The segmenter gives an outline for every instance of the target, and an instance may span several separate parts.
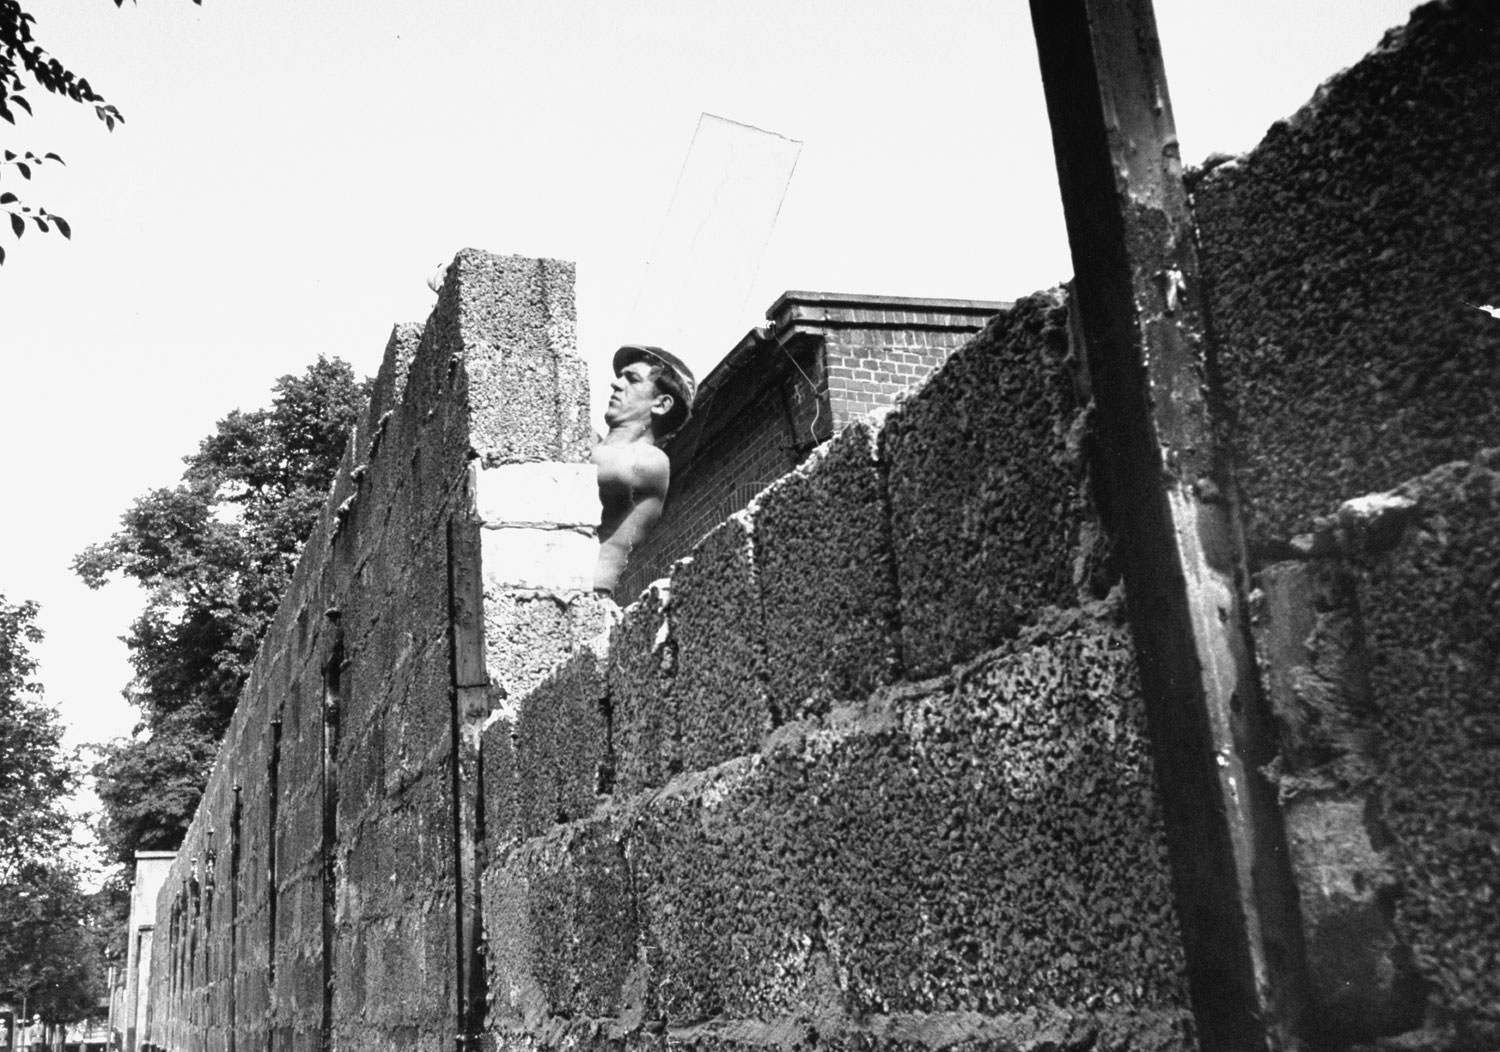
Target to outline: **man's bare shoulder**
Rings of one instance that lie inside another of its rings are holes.
[[[639,492],[664,495],[668,487],[670,475],[670,461],[666,453],[658,447],[644,443],[637,443],[632,468],[632,487]]]
[[[592,460],[598,468],[601,487],[616,485],[628,486],[633,492],[664,495],[670,479],[670,461],[665,452],[648,442],[634,442],[625,444],[601,444],[594,449]]]

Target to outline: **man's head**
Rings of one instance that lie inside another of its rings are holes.
[[[612,362],[617,381],[640,373],[641,369],[653,385],[656,397],[652,399],[651,420],[652,432],[658,438],[664,438],[680,429],[688,421],[697,386],[692,373],[680,359],[659,347],[640,345],[622,346],[615,354]]]

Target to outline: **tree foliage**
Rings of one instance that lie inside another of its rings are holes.
[[[303,543],[316,520],[367,389],[345,362],[320,357],[302,376],[282,376],[269,409],[231,412],[186,460],[181,483],[145,494],[123,515],[118,533],[78,555],[73,567],[91,587],[101,587],[115,572],[138,581],[146,594],[146,604],[126,639],[135,675],[127,695],[142,709],[143,721],[135,738],[108,746],[94,772],[105,815],[100,837],[113,856],[127,862],[135,849],[175,849],[189,821],[265,629],[290,582]]]
[[[103,972],[106,959],[104,940],[108,930],[104,896],[84,893],[74,870],[54,859],[40,858],[27,861],[0,884],[0,998],[16,1005],[26,1004],[28,1015],[39,1015],[48,1023],[73,1023],[99,1014],[101,999],[107,994]]]
[[[35,17],[21,7],[19,0],[0,0],[0,118],[15,126],[18,112],[30,116],[33,111],[27,92],[35,86],[83,105],[92,105],[96,116],[111,131],[124,120],[118,109],[91,86],[86,78],[77,75],[46,51],[34,37]],[[30,220],[43,234],[55,227],[66,239],[72,235],[68,222],[60,217],[22,203],[14,191],[0,191],[0,210],[8,213],[13,236],[21,238]],[[29,181],[33,168],[48,162],[64,163],[56,153],[19,153],[6,149],[0,162],[0,180],[9,171]],[[0,265],[5,261],[4,248],[0,246]],[[125,0],[112,0],[118,9]]]
[[[10,880],[28,859],[52,854],[67,840],[72,821],[61,805],[77,784],[77,771],[62,749],[62,726],[55,710],[44,703],[41,687],[33,678],[36,667],[29,648],[42,637],[35,625],[37,605],[29,601],[13,604],[0,594],[0,881]]]
[[[0,1000],[27,1001],[30,1010],[54,1021],[72,1021],[90,1014],[100,996],[94,902],[80,890],[77,874],[58,858],[69,841],[73,821],[62,805],[77,783],[76,761],[62,750],[62,726],[55,711],[44,702],[30,648],[42,638],[35,624],[37,608],[33,602],[12,603],[0,594]]]

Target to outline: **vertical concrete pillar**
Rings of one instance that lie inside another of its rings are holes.
[[[1205,1050],[1281,1048],[1297,1044],[1303,1024],[1305,987],[1296,903],[1274,791],[1260,769],[1274,754],[1274,737],[1261,703],[1248,631],[1244,561],[1233,486],[1210,399],[1211,357],[1201,299],[1195,241],[1153,12],[1149,0],[1032,0],[1031,6],[1075,271],[1076,308],[1096,410],[1098,498],[1120,554],[1159,775],[1199,1036]]]
[[[152,938],[156,921],[157,899],[176,854],[169,851],[140,851],[135,854],[135,869],[131,886],[128,930],[123,1029],[125,1052],[136,1052],[145,1037],[145,1028],[151,987],[150,983]]]
[[[453,394],[436,405],[437,425],[453,453],[468,455],[465,500],[447,525],[457,902],[458,1048],[477,1047],[486,999],[481,944],[480,861],[484,837],[480,752],[482,730],[495,707],[526,689],[529,670],[574,646],[580,621],[574,608],[598,608],[591,591],[598,507],[590,453],[587,371],[575,348],[574,267],[569,262],[498,256],[465,249],[449,268],[423,342],[436,341],[428,368],[447,368],[448,376],[437,385]]]

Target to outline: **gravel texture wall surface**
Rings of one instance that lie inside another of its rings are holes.
[[[1500,1044],[1500,836],[1500,616],[1500,448],[1471,459],[1446,465],[1397,488],[1394,494],[1411,502],[1399,543],[1384,553],[1361,560],[1361,603],[1372,656],[1371,680],[1383,746],[1378,782],[1392,836],[1400,894],[1395,901],[1396,930],[1413,951],[1417,971],[1429,987],[1432,1025],[1454,1036],[1437,1047],[1482,1047]]]
[[[884,422],[881,457],[888,466],[892,542],[898,569],[903,657],[909,675],[932,675],[1012,634],[1042,605],[1069,605],[1074,597],[1074,562],[1084,524],[1089,520],[1080,440],[1083,405],[1070,376],[1067,311],[1061,291],[1026,298],[998,316]]]
[[[1191,192],[1201,245],[1200,260],[1219,368],[1232,415],[1252,542],[1263,546],[1289,539],[1306,517],[1360,494],[1379,491],[1500,440],[1500,323],[1474,306],[1500,302],[1500,120],[1500,8],[1487,0],[1444,0],[1422,7],[1374,53],[1327,83],[1300,113],[1274,126],[1256,150],[1203,174]]]
[[[662,789],[606,801],[587,818],[558,826],[509,850],[489,868],[485,896],[498,1040],[572,1041],[584,1025],[619,1042],[713,1021],[703,1038],[731,1044],[737,1031],[771,1044],[794,1044],[812,1031],[831,1043],[849,1042],[875,1019],[912,1031],[915,1047],[981,1038],[987,1029],[1062,1006],[1123,1033],[1174,1034],[1170,1047],[1191,1047],[1183,972],[1133,658],[1122,626],[1073,612],[939,680],[880,689],[865,700],[781,726],[757,753],[674,778]],[[1142,1038],[1114,1047],[1159,1047]]]
[[[452,645],[450,571],[470,578],[479,570],[451,565],[478,545],[450,547],[450,529],[476,531],[468,485],[470,457],[585,456],[583,401],[571,410],[559,394],[583,368],[569,352],[573,287],[571,265],[465,251],[456,258],[428,325],[398,327],[329,497],[250,676],[197,816],[158,901],[165,931],[153,944],[151,1020],[143,1039],[177,1052],[254,1046],[298,1051],[334,1047],[449,1050],[457,1027],[460,971],[454,924],[460,908],[454,786],[455,660]],[[532,401],[511,397],[505,389],[527,377]]]

